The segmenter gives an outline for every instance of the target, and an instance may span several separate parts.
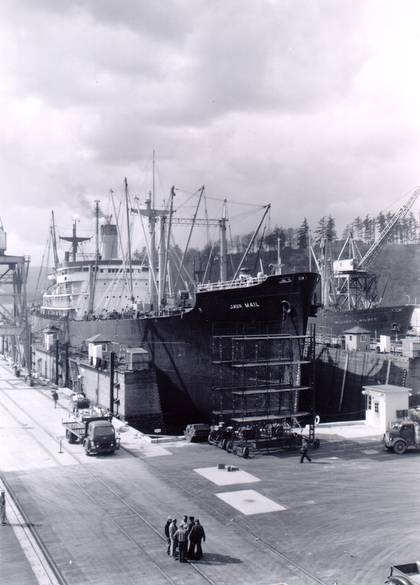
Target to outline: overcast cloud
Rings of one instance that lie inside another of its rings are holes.
[[[204,184],[211,195],[260,204],[272,202],[271,223],[297,227],[305,215],[314,226],[322,215],[333,214],[340,229],[358,214],[377,214],[420,183],[419,105],[420,101],[420,4],[415,1],[359,0],[278,1],[269,0],[2,0],[0,7],[1,215],[9,236],[9,252],[30,254],[38,261],[47,236],[50,210],[54,208],[62,234],[76,213],[86,222],[81,228],[87,230],[86,201],[105,200],[110,188],[119,194],[125,175],[133,192],[143,195],[151,188],[150,161],[154,149],[158,160],[158,196],[165,199],[172,184],[192,191]],[[252,229],[251,221],[238,229]]]

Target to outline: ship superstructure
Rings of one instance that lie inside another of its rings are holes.
[[[56,281],[42,297],[41,311],[46,315],[68,317],[76,320],[94,316],[103,318],[116,313],[129,313],[138,310],[145,311],[150,309],[149,266],[143,261],[132,261],[130,266],[122,259],[118,257],[118,237],[116,224],[108,222],[100,226],[101,240],[100,253],[91,255],[79,253],[78,244],[89,239],[77,237],[76,222],[73,222],[73,236],[61,238],[72,243],[72,253],[66,251],[64,261],[56,267],[54,276]]]

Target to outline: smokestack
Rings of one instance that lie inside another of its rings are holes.
[[[0,226],[0,255],[4,256],[6,249],[7,245],[6,244],[7,240],[6,233],[3,228],[3,226]]]
[[[103,261],[104,260],[118,259],[118,247],[117,226],[114,224],[108,224],[108,223],[101,226],[102,257]]]

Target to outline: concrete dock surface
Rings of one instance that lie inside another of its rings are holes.
[[[313,462],[301,464],[299,453],[260,454],[245,460],[212,446],[174,441],[153,443],[139,432],[121,425],[121,449],[111,456],[87,457],[81,446],[66,443],[62,423],[68,416],[68,397],[62,392],[56,409],[47,386],[30,387],[0,361],[0,472],[7,499],[7,525],[0,527],[0,583],[11,585],[121,585],[160,584],[275,585],[380,585],[388,575],[389,564],[416,561],[420,556],[420,498],[418,494],[420,453],[413,451],[400,456],[384,451],[378,436],[353,429],[349,437],[341,428],[320,429],[321,449],[308,451]],[[184,514],[198,517],[206,530],[203,560],[183,564],[167,556],[163,528],[168,515],[181,520]],[[217,470],[219,464],[239,466],[239,471]]]

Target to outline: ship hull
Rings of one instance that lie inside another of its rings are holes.
[[[359,326],[370,331],[372,335],[376,338],[382,335],[388,335],[395,339],[396,336],[403,336],[410,332],[411,326],[411,321],[415,307],[415,305],[397,305],[395,306],[384,306],[361,310],[341,311],[336,311],[328,309],[319,309],[315,321],[318,334],[326,336],[339,336],[343,335],[345,331],[350,329],[355,326]]]
[[[318,276],[312,273],[270,276],[261,283],[244,286],[204,291],[197,293],[194,307],[178,314],[142,317],[134,319],[100,320],[92,321],[52,320],[47,317],[33,316],[35,328],[39,329],[53,324],[61,329],[63,341],[68,341],[71,348],[79,349],[85,340],[96,333],[100,333],[117,342],[146,346],[151,356],[151,361],[156,370],[163,412],[167,420],[181,423],[201,418],[209,419],[214,408],[214,369],[216,340],[221,336],[273,334],[286,334],[301,335],[305,333],[309,316],[312,309],[312,299]],[[279,355],[279,346],[271,344],[264,349],[267,360]],[[247,376],[253,377],[251,370]]]

